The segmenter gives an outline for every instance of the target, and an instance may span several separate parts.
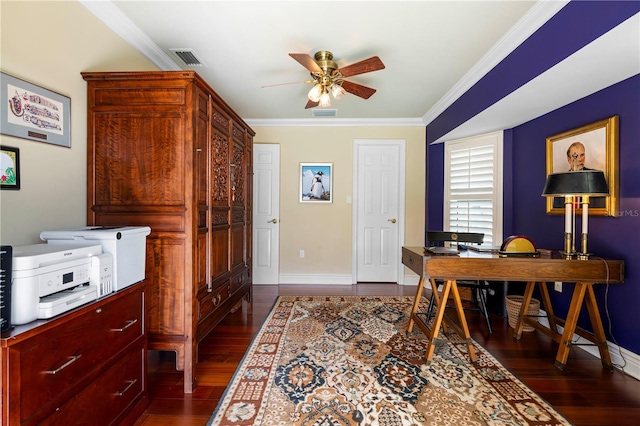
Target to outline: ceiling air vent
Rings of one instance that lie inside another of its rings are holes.
[[[337,109],[312,109],[312,116],[315,117],[336,117],[337,115]]]
[[[181,60],[188,66],[199,67],[206,67],[206,65],[200,60],[192,49],[179,49],[170,49],[170,51],[174,53]]]

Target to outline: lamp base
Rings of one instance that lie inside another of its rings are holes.
[[[577,258],[578,254],[578,253],[574,251],[568,252],[570,251],[560,251],[559,253],[567,260],[571,260]]]
[[[580,252],[576,253],[577,260],[589,260],[589,259],[592,255],[592,253],[587,253]]]

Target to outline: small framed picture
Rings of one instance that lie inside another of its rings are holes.
[[[19,150],[20,149],[6,146],[0,146],[0,189],[5,190],[20,190],[20,177],[19,154]]]
[[[61,146],[70,148],[71,144],[70,129],[70,98],[46,89],[4,73],[0,73],[0,96],[2,100],[0,104],[0,128],[2,134]]]
[[[588,214],[604,216],[617,216],[618,206],[618,165],[619,161],[618,152],[618,116],[613,116],[608,118],[546,138],[546,166],[547,174],[580,170],[600,170],[604,172],[609,189],[609,195],[605,197],[592,197]],[[560,197],[547,197],[547,214],[564,214],[564,199]],[[576,213],[581,213],[581,207]]]
[[[299,202],[308,203],[332,203],[332,163],[300,163],[300,189]]]

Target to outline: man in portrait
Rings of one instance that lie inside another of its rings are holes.
[[[585,167],[586,155],[585,145],[581,141],[577,141],[570,144],[566,152],[567,160],[570,168],[569,171],[596,170],[591,168]],[[592,197],[590,205],[593,208],[605,208],[605,197]],[[555,208],[561,208],[563,203],[562,199],[557,197],[553,202]]]
[[[567,161],[570,167],[569,171],[589,170],[593,170],[593,169],[585,167],[586,154],[584,145],[582,142],[576,141],[569,146],[567,150]]]

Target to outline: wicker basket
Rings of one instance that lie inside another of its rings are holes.
[[[513,295],[507,295],[506,298],[506,306],[508,318],[509,326],[515,329],[517,322],[523,298],[523,296]],[[527,313],[527,315],[538,315],[540,307],[540,301],[532,297],[531,299]],[[535,330],[535,328],[525,323],[523,327],[523,332],[531,332]]]

